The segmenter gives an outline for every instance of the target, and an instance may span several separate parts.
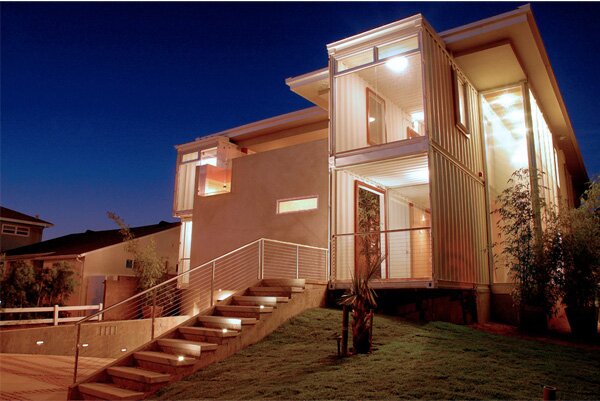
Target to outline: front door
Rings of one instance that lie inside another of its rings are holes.
[[[361,271],[367,271],[369,267],[380,263],[380,259],[385,256],[385,242],[384,238],[385,234],[380,234],[384,229],[385,192],[379,189],[359,181],[355,181],[355,231],[357,234],[355,237],[355,274]],[[385,276],[386,267],[383,261],[375,274],[374,278],[381,278]]]

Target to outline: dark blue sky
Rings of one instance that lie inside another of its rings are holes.
[[[306,101],[289,91],[283,79],[327,66],[325,44],[421,12],[438,32],[514,9],[522,3],[384,3],[2,3],[1,8],[1,104],[0,193],[2,205],[52,221],[56,226],[46,232],[45,239],[88,229],[115,228],[106,217],[106,210],[116,211],[131,225],[152,224],[161,220],[173,220],[171,214],[176,151],[173,146],[206,134],[309,106]],[[600,173],[600,114],[598,110],[600,50],[600,3],[533,3],[533,9],[577,135],[590,176]]]

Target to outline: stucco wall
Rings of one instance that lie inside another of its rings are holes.
[[[129,269],[125,267],[127,259],[132,259],[132,255],[125,252],[125,244],[121,243],[87,253],[85,256],[85,265],[84,276],[103,275],[113,275],[134,276],[133,269]],[[175,273],[178,258],[179,240],[179,227],[173,227],[173,228],[157,233],[143,237],[138,239],[140,247],[147,247],[153,238],[157,247],[158,254],[163,257],[167,258],[168,263],[169,273]]]
[[[328,161],[326,140],[316,141],[243,157],[233,160],[232,180],[232,189],[230,193],[207,197],[196,197],[194,205],[191,261],[193,267],[262,237],[322,247],[327,247]],[[310,211],[277,215],[276,210],[277,200],[318,194],[319,200],[318,209]]]

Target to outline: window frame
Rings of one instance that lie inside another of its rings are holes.
[[[314,211],[319,209],[319,195],[307,195],[309,196],[296,197],[292,198],[278,199],[276,202],[276,207],[275,211],[276,215],[284,215]],[[316,199],[316,205],[314,208],[299,210],[280,212],[280,204],[286,202],[293,201],[304,200],[307,199]]]
[[[386,103],[384,99],[374,91],[368,87],[366,89],[366,130],[367,142],[368,146],[375,146],[387,144],[386,116]],[[371,140],[371,136],[369,118],[370,112],[370,108],[369,106],[371,97],[369,96],[372,95],[374,99],[382,105],[382,125],[382,139],[381,143],[377,143]]]
[[[2,228],[1,233],[4,235],[10,235],[24,237],[29,237],[31,233],[30,227],[13,224],[2,224]],[[12,227],[12,231],[7,231],[8,227]],[[26,232],[26,234],[22,232],[20,234],[18,230],[22,230]]]
[[[469,138],[471,133],[469,127],[469,111],[468,88],[468,83],[466,79],[462,77],[457,70],[452,68],[453,80],[454,112],[455,123],[456,127],[466,136]],[[464,99],[464,125],[461,118],[462,111],[460,105],[460,93],[462,92]]]

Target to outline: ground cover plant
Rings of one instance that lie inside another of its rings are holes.
[[[230,400],[245,399],[296,399],[345,400],[368,399],[541,399],[543,384],[557,386],[559,399],[597,399],[600,392],[600,351],[551,344],[482,332],[469,327],[437,322],[420,325],[405,322],[397,318],[376,315],[374,326],[374,353],[347,358],[337,358],[334,333],[340,332],[341,311],[329,309],[312,309],[291,320],[261,342],[219,363],[214,364],[182,381],[173,383],[160,391],[155,398],[165,400],[210,399]]]

